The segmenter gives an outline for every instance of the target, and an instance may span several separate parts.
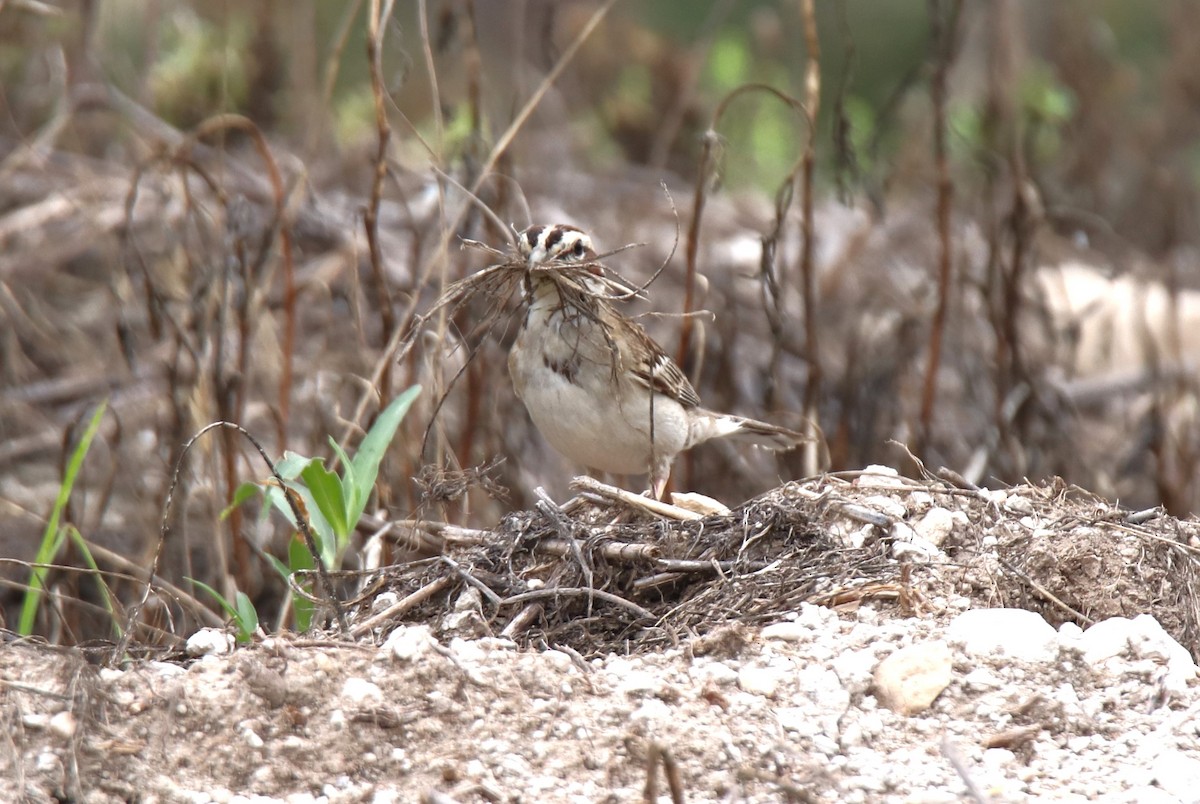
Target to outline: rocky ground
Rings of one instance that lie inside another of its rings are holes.
[[[844,499],[877,513],[898,505],[889,533],[892,557],[925,554],[908,597],[867,597],[826,607],[805,602],[748,625],[731,616],[678,637],[674,645],[649,647],[634,636],[599,651],[494,635],[454,636],[446,616],[377,627],[363,640],[269,637],[237,649],[218,631],[192,640],[194,656],[108,667],[89,663],[82,653],[13,641],[0,650],[5,748],[0,750],[0,799],[16,801],[311,802],[750,801],[948,802],[961,801],[1200,801],[1200,687],[1192,657],[1175,637],[1189,633],[1189,610],[1162,608],[1170,584],[1152,570],[1160,555],[1145,545],[1168,543],[1176,583],[1191,577],[1196,523],[1104,509],[1088,497],[1035,488],[967,494],[920,490],[895,480],[893,489],[822,481]],[[1034,533],[1058,529],[1052,539],[1082,550],[1088,533],[1126,560],[1121,571],[1097,578],[1050,561]],[[1157,601],[1143,605],[1151,614],[1095,617],[1114,589],[1131,602],[1135,578],[1156,578]],[[995,562],[1013,566],[1007,547],[1025,544],[1021,575],[1031,605],[1016,608]],[[1086,628],[1048,613],[1050,609],[1083,607]],[[1092,598],[1052,584],[1073,574]],[[847,510],[828,511],[830,533]],[[863,531],[845,528],[841,537],[853,543]],[[395,600],[381,595],[374,611]]]

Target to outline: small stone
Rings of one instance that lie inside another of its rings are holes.
[[[1034,513],[1034,508],[1032,503],[1028,498],[1020,496],[1014,495],[1006,498],[1003,504],[1004,508],[1011,513],[1027,515]]]
[[[72,713],[68,711],[58,713],[51,717],[49,722],[48,727],[51,732],[64,739],[69,739],[74,736],[77,726],[77,722]]]
[[[873,495],[862,499],[861,504],[866,507],[870,508],[896,519],[901,519],[907,516],[907,510],[903,503],[891,497],[880,495]]]
[[[772,639],[787,642],[798,642],[812,637],[812,632],[810,628],[795,621],[785,621],[771,624],[762,628],[761,637],[768,640]]]
[[[1164,682],[1168,690],[1181,695],[1197,673],[1197,668],[1188,651],[1172,638],[1152,616],[1143,613],[1132,619],[1116,617],[1095,624],[1084,631],[1080,645],[1084,655],[1084,660],[1090,664],[1098,664],[1129,651],[1137,659],[1152,659],[1165,662],[1167,670]]]
[[[264,747],[264,740],[254,730],[246,726],[242,731],[242,736],[248,746],[254,749],[258,749]]]
[[[769,698],[774,697],[782,680],[780,671],[772,668],[765,667],[745,666],[738,672],[738,687],[745,692]]]
[[[1058,633],[1038,614],[1023,609],[998,608],[968,610],[956,616],[946,631],[947,639],[962,645],[966,654],[973,656],[1002,655],[1029,662],[1049,662],[1058,656]]]
[[[376,684],[361,678],[351,677],[346,680],[341,691],[341,697],[350,703],[361,706],[381,703],[383,699],[382,689]]]
[[[226,655],[232,651],[235,645],[235,640],[233,636],[223,630],[214,628],[202,628],[188,638],[185,649],[188,655],[195,657],[206,656]]]
[[[452,609],[456,612],[462,612],[477,611],[481,608],[482,602],[482,596],[479,590],[473,586],[467,586],[461,594],[456,599]]]
[[[53,751],[43,751],[37,755],[35,762],[35,768],[39,773],[46,774],[56,773],[62,771],[62,761]]]
[[[371,604],[371,608],[372,612],[379,612],[387,609],[399,602],[399,596],[396,592],[390,591],[385,591],[376,596]]]
[[[385,652],[390,652],[392,656],[401,661],[414,661],[433,649],[434,643],[430,627],[426,625],[416,625],[414,626],[401,626],[389,634],[382,647]]]
[[[906,484],[897,470],[891,467],[875,464],[866,467],[852,483],[857,486],[881,486],[893,488],[904,488]]]
[[[875,694],[881,703],[899,714],[910,715],[924,711],[951,682],[953,661],[950,649],[945,642],[933,641],[902,648],[881,661],[874,674]]]
[[[935,507],[930,509],[918,520],[912,526],[917,536],[936,547],[940,547],[947,537],[953,532],[955,524],[954,512],[942,507]]]
[[[877,663],[875,652],[873,648],[865,648],[860,650],[847,650],[835,657],[832,663],[832,669],[836,673],[842,684],[851,694],[861,694],[868,690],[873,682],[873,672]]]

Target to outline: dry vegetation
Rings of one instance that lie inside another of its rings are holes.
[[[778,491],[696,531],[634,521],[615,540],[644,550],[596,579],[604,548],[590,537],[599,520],[535,509],[539,485],[561,501],[573,471],[540,440],[510,389],[502,360],[512,327],[476,325],[516,299],[474,299],[441,315],[425,316],[446,287],[488,263],[459,241],[508,242],[478,201],[505,222],[568,221],[589,229],[603,249],[646,243],[611,259],[637,285],[667,265],[638,308],[648,328],[678,356],[706,404],[794,425],[819,421],[827,447],[780,459],[713,444],[678,462],[674,484],[736,504],[790,479],[884,462],[914,474],[944,466],[958,488],[1060,478],[1131,506],[1188,516],[1200,495],[1196,363],[1200,356],[1200,268],[1196,172],[1198,52],[1187,39],[1200,14],[1190,3],[1158,3],[1150,13],[1169,31],[1154,62],[1123,55],[1102,35],[1111,22],[1084,3],[929,4],[927,46],[864,131],[851,136],[845,86],[857,61],[855,26],[805,2],[757,11],[750,49],[798,54],[790,85],[748,86],[715,97],[699,80],[733,4],[717,4],[707,31],[688,47],[666,39],[610,3],[431,3],[393,22],[390,3],[349,3],[345,28],[318,31],[316,13],[236,12],[200,1],[177,11],[159,4],[125,57],[110,20],[128,3],[85,3],[63,10],[31,1],[0,3],[6,56],[0,118],[0,539],[6,623],[13,627],[37,544],[82,428],[101,399],[110,405],[62,519],[79,531],[116,601],[113,613],[75,542],[56,556],[36,632],[62,644],[114,637],[157,559],[157,573],[135,642],[165,646],[220,616],[188,589],[187,577],[251,596],[268,630],[288,624],[287,589],[263,555],[286,555],[290,535],[282,519],[260,520],[250,505],[220,517],[238,485],[270,474],[246,439],[230,428],[213,431],[183,457],[183,443],[210,421],[239,422],[272,454],[329,454],[328,437],[353,447],[388,401],[416,382],[425,388],[386,458],[361,540],[379,549],[349,554],[344,595],[385,584],[409,592],[448,577],[428,605],[445,607],[472,577],[510,604],[534,560],[540,582],[636,599],[669,559],[746,571],[785,555],[802,578],[760,612],[831,594],[844,572],[900,595],[908,588],[888,556],[831,552],[817,514]],[[785,109],[792,161],[778,186],[727,192],[751,147],[729,134],[740,114],[769,105]],[[585,598],[532,616],[546,639],[601,650],[603,633],[627,638],[628,607],[594,628]],[[664,582],[654,616],[691,630],[721,611],[760,616],[737,600],[707,600],[692,577]],[[183,87],[167,82],[164,28],[240,45],[241,60],[189,63]],[[353,573],[443,549],[426,522],[490,529],[507,516],[489,544],[463,547],[468,553],[358,576]],[[372,110],[367,128],[347,127],[343,85],[366,53],[355,96]],[[631,57],[643,70],[651,112],[613,91]],[[750,555],[738,548],[750,519],[769,527]],[[1171,631],[1195,645],[1195,615],[1178,614]],[[182,466],[171,508],[163,508],[175,466]],[[780,45],[765,14],[796,39]],[[547,578],[545,543],[560,545]]]

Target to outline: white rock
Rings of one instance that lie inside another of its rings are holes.
[[[478,640],[466,640],[459,637],[454,637],[450,642],[449,647],[452,653],[457,657],[460,662],[471,664],[483,662],[486,658],[486,653],[483,647]]]
[[[910,646],[896,651],[881,662],[874,672],[875,695],[880,702],[899,714],[910,715],[924,711],[951,682],[953,661],[950,647],[942,641],[931,641]]]
[[[939,548],[945,540],[954,530],[956,520],[953,512],[948,509],[940,507],[935,507],[930,509],[918,520],[913,525],[913,529],[918,537]]]
[[[866,692],[870,687],[873,681],[873,672],[878,662],[874,648],[868,648],[844,651],[834,658],[831,666],[845,688],[852,694],[860,694]]]
[[[1188,651],[1170,636],[1152,615],[1142,614],[1132,619],[1124,618],[1111,618],[1092,625],[1084,632],[1080,643],[1086,663],[1095,665],[1129,652],[1137,659],[1152,659],[1166,664],[1166,676],[1164,681],[1169,691],[1179,694],[1186,690],[1188,682],[1196,676],[1197,668]]]
[[[762,638],[769,640],[773,639],[788,642],[799,642],[812,637],[812,632],[810,628],[796,621],[784,621],[765,626],[761,631]]]
[[[389,608],[399,602],[400,598],[397,592],[391,591],[384,591],[375,597],[371,604],[371,610],[374,612],[382,611]]]
[[[945,561],[945,556],[939,548],[931,542],[920,537],[909,526],[902,522],[893,524],[892,533],[894,540],[892,544],[892,555],[897,560],[907,560],[917,563],[925,564],[935,561]]]
[[[612,675],[611,680],[617,690],[627,695],[638,697],[657,691],[663,686],[659,674],[643,669],[630,669]]]
[[[341,691],[341,697],[351,704],[361,705],[382,703],[383,698],[383,691],[378,685],[370,681],[356,677],[346,679]]]
[[[35,768],[39,773],[48,774],[61,772],[62,768],[62,760],[52,751],[47,750],[38,754],[35,761]]]
[[[639,707],[629,714],[630,722],[667,722],[675,719],[677,714],[674,708],[658,698],[650,697],[643,701]]]
[[[741,669],[738,674],[738,687],[745,692],[769,698],[774,697],[782,681],[782,671],[769,667],[758,667],[750,665]]]
[[[1034,513],[1034,508],[1032,503],[1028,498],[1020,496],[1014,495],[1006,498],[1003,504],[1005,509],[1011,513],[1027,515]]]
[[[434,643],[430,627],[426,625],[416,625],[414,626],[400,626],[389,634],[382,647],[383,651],[402,661],[414,661],[433,649]]]
[[[256,733],[253,729],[248,726],[244,726],[241,730],[241,736],[249,747],[253,749],[258,749],[264,747],[264,742],[261,736]]]
[[[998,688],[1004,684],[1002,679],[986,667],[981,667],[975,669],[963,676],[962,681],[964,688],[975,691],[984,691]]]
[[[862,505],[897,519],[901,519],[907,516],[908,512],[904,504],[898,500],[894,498],[882,495],[872,495],[865,498],[861,501]]]
[[[1200,796],[1200,759],[1177,750],[1169,749],[1159,754],[1151,763],[1151,769],[1154,779],[1160,787],[1184,801],[1195,802]]]
[[[195,657],[210,655],[224,655],[230,653],[236,644],[233,636],[223,630],[215,628],[202,628],[188,638],[185,649],[188,655]]]
[[[77,728],[77,722],[72,713],[68,711],[56,713],[49,721],[48,727],[51,732],[64,739],[69,739],[73,737]]]
[[[866,467],[862,472],[859,477],[854,480],[854,485],[883,486],[903,489],[906,485],[897,470],[891,467],[875,464]]]
[[[997,608],[993,609],[972,609],[957,615],[947,628],[946,635],[948,640],[962,645],[965,653],[971,656],[1002,655],[1029,662],[1049,662],[1058,656],[1058,634],[1039,614],[1021,609]]]
[[[837,625],[839,619],[837,613],[828,607],[805,602],[800,605],[796,622],[814,630]]]

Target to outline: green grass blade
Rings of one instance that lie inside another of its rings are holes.
[[[229,617],[236,621],[240,615],[238,611],[219,591],[204,582],[188,577],[186,579],[203,590],[209,593],[220,605],[226,612]]]
[[[118,639],[122,636],[121,620],[116,611],[117,606],[116,599],[105,581],[86,541],[78,529],[71,525],[65,525],[64,529],[80,551],[85,563],[90,569],[113,625],[115,635]]]
[[[60,521],[85,457],[98,430],[107,407],[107,400],[99,405],[69,461],[54,505],[35,558],[35,566],[32,570],[28,589],[23,600],[18,625],[18,634],[28,637],[32,632],[48,572],[46,566],[54,560],[66,535],[60,532]]]

